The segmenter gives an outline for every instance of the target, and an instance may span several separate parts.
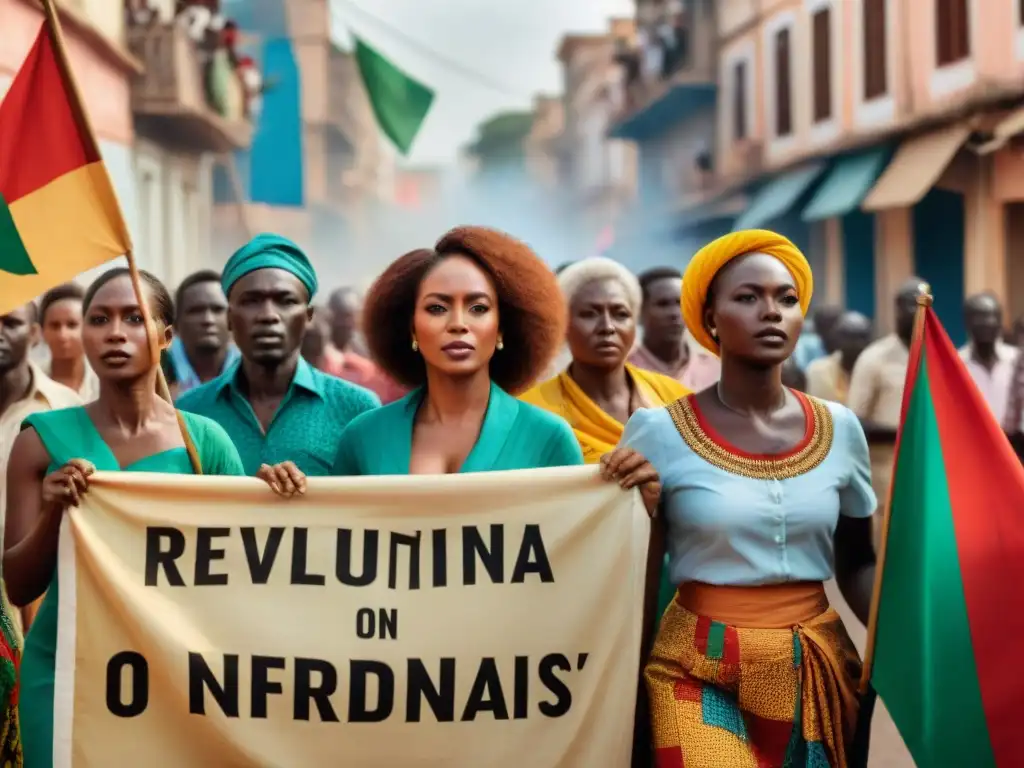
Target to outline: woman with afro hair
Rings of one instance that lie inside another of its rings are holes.
[[[417,249],[398,258],[377,279],[365,299],[363,323],[371,356],[389,376],[414,390],[401,400],[358,416],[343,430],[333,476],[431,474],[525,469],[584,464],[580,448],[568,424],[562,418],[515,398],[540,376],[563,342],[567,311],[554,274],[527,245],[501,232],[481,227],[459,227],[445,234],[432,249]],[[609,459],[604,476],[628,488],[658,482],[648,462],[628,448]],[[282,476],[280,482],[301,487],[296,478]]]

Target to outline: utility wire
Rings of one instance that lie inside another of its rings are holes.
[[[394,25],[348,0],[333,0],[337,5],[341,6],[389,33],[408,47],[453,72],[485,88],[519,100],[530,100],[531,96],[515,89],[440,53],[410,36]]]

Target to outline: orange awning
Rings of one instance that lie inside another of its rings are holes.
[[[866,196],[862,205],[863,210],[870,211],[915,205],[932,188],[971,133],[970,127],[964,124],[956,124],[906,140],[900,145],[889,164]]]

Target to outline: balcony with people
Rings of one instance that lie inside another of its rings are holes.
[[[144,73],[137,75],[132,90],[132,105],[136,122],[143,130],[195,151],[223,153],[245,148],[251,143],[254,120],[258,117],[263,89],[262,75],[254,60],[242,52],[237,24],[221,13],[218,0],[178,3],[172,8],[160,0],[127,0],[126,13],[128,47],[145,67]]]
[[[619,39],[616,59],[624,74],[624,102],[611,131],[611,137],[642,141],[660,133],[664,128],[693,110],[713,107],[715,99],[715,30],[713,0],[639,0],[637,4],[636,35],[634,40]]]

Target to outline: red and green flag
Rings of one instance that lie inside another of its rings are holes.
[[[0,314],[27,302],[53,287],[131,250],[131,242],[108,175],[73,82],[55,15],[48,14],[30,51],[0,105]]]
[[[920,309],[907,377],[885,542],[881,554],[872,664],[864,673],[883,701],[919,767],[1011,768],[1024,765],[1024,732],[1020,731],[1024,707],[1024,673],[1020,658],[1024,632],[1024,469],[930,306]]]

